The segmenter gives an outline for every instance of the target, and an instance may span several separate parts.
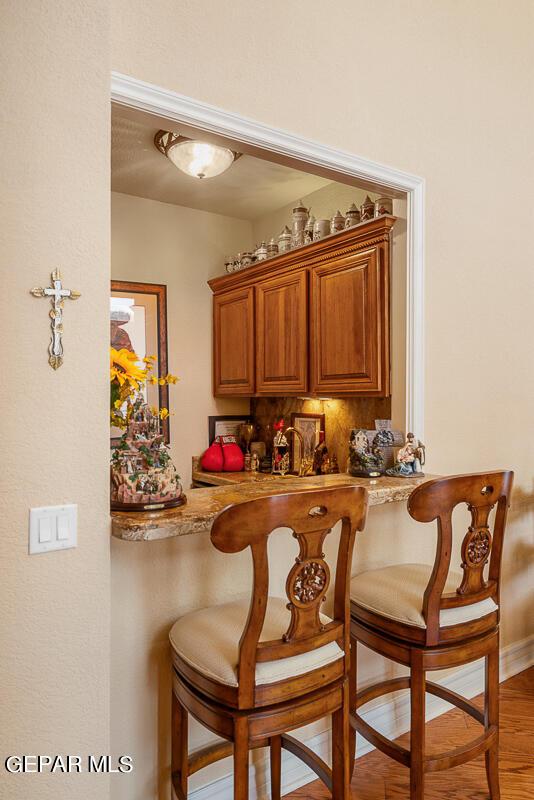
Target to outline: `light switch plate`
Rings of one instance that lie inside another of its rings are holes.
[[[77,547],[77,504],[72,504],[58,506],[40,507],[30,509],[29,549],[29,554],[34,554]]]

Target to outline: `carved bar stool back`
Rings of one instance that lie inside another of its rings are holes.
[[[353,657],[351,667],[351,745],[354,765],[355,730],[386,754],[410,768],[410,798],[422,800],[424,793],[424,773],[460,765],[485,752],[487,776],[492,800],[499,799],[498,755],[499,623],[501,561],[506,518],[514,473],[505,471],[441,478],[422,484],[413,491],[408,502],[409,513],[416,521],[428,523],[437,520],[437,548],[433,567],[421,564],[399,565],[362,573],[351,580],[351,629]],[[485,729],[473,743],[435,756],[425,755],[425,692],[429,692],[457,706],[475,718]],[[366,723],[357,710],[375,697],[409,687],[411,698],[411,742],[409,751],[388,740]],[[481,712],[472,703],[439,685],[426,680],[426,672],[462,665],[484,657],[486,665],[485,711]],[[357,641],[393,661],[410,667],[410,677],[385,681],[357,693],[356,645]],[[460,504],[467,504],[472,520],[461,546],[461,573],[450,571],[451,554],[453,549],[453,510]]]
[[[187,777],[203,767],[233,753],[235,800],[248,799],[248,756],[251,748],[270,746],[272,799],[280,800],[282,747],[301,757],[330,787],[336,800],[349,800],[350,775],[348,677],[350,662],[350,624],[349,587],[352,556],[356,531],[364,529],[367,510],[367,493],[360,487],[342,487],[271,496],[227,507],[215,520],[211,533],[212,544],[223,553],[237,553],[250,547],[253,570],[252,597],[192,612],[177,620],[170,633],[173,663],[172,781],[177,800],[187,798]],[[290,528],[299,545],[299,554],[286,577],[286,598],[269,597],[268,538],[278,528]],[[333,770],[286,732],[332,714]],[[342,524],[337,556],[332,619],[319,610],[330,584],[330,570],[323,551],[325,540],[339,520]],[[187,732],[188,713],[226,741],[189,756]]]

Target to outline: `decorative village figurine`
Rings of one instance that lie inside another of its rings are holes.
[[[365,431],[360,429],[352,429],[349,445],[349,473],[354,476],[363,477],[378,477],[383,474],[384,468],[384,460],[379,443],[375,443],[371,446]]]
[[[290,461],[289,444],[286,436],[284,432],[284,420],[282,419],[273,426],[276,432],[273,441],[272,466],[271,470],[272,474],[278,474],[283,476],[289,471]]]
[[[414,434],[410,432],[407,435],[406,443],[397,453],[395,466],[386,471],[387,475],[394,476],[406,477],[423,476],[422,467],[425,463],[425,445],[417,439]]]
[[[160,429],[160,421],[140,397],[135,403],[131,419],[126,432],[122,437],[118,446],[112,451],[111,464],[111,508],[115,510],[129,510],[142,511],[167,508],[183,504],[185,500],[179,478]]]

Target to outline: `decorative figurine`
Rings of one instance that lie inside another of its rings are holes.
[[[272,467],[271,470],[272,474],[278,474],[284,476],[289,471],[290,461],[289,444],[286,436],[284,432],[284,420],[282,419],[273,426],[276,432],[273,441]]]
[[[378,477],[383,474],[384,466],[384,461],[379,444],[370,445],[368,438],[364,430],[360,429],[352,429],[349,445],[349,473],[354,476],[365,477]]]
[[[360,211],[358,207],[353,203],[352,203],[346,213],[345,218],[345,228],[349,228],[359,223],[360,221]]]
[[[313,451],[313,459],[312,468],[314,474],[319,475],[323,473],[323,466],[328,456],[328,449],[325,440],[325,431],[319,431],[319,441]]]
[[[330,224],[330,233],[335,233],[344,229],[345,227],[345,218],[338,209],[336,213],[331,219]]]
[[[135,401],[130,422],[126,432],[122,437],[118,446],[112,451],[111,462],[111,507],[115,510],[130,510],[141,511],[166,508],[184,504],[185,500],[179,478],[160,430],[160,421],[140,397]]]
[[[375,210],[375,205],[373,201],[367,195],[364,201],[360,207],[360,221],[363,222],[368,220],[373,219]]]
[[[410,432],[407,435],[406,443],[397,453],[395,466],[387,470],[386,474],[390,476],[406,477],[423,476],[422,467],[425,463],[425,445],[417,439],[414,434]]]
[[[250,469],[253,473],[257,473],[259,470],[259,459],[258,455],[255,451],[251,456],[251,460]]]

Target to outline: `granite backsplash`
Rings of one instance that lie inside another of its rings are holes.
[[[251,413],[259,428],[254,438],[265,441],[267,426],[274,423],[283,418],[286,426],[290,426],[292,413],[299,412],[325,414],[325,427],[326,441],[330,453],[336,454],[341,471],[346,471],[350,430],[355,427],[374,429],[376,419],[391,419],[391,398],[378,398],[358,397],[322,400],[291,397],[274,397],[270,398],[251,398]]]

